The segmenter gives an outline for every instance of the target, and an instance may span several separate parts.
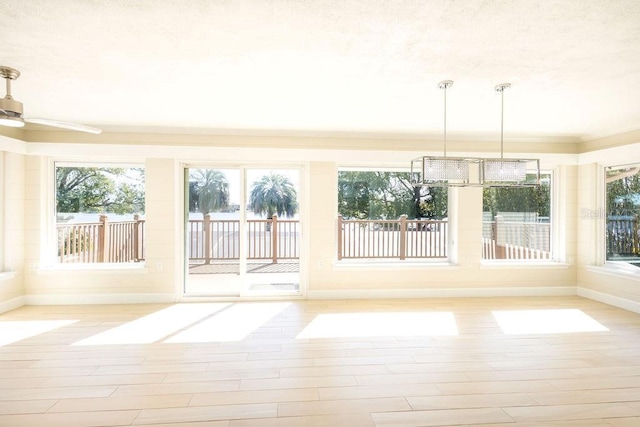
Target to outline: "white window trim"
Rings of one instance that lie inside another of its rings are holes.
[[[607,260],[606,241],[607,215],[607,206],[606,202],[607,198],[606,173],[606,169],[610,167],[640,165],[640,161],[628,163],[617,162],[605,165],[599,164],[598,169],[597,180],[598,199],[603,215],[598,218],[597,233],[597,256],[598,264],[595,266],[589,266],[591,271],[596,271],[602,273],[625,278],[640,278],[640,268],[628,264],[630,263],[623,261]]]
[[[447,223],[448,227],[447,258],[408,258],[403,260],[394,258],[352,258],[340,259],[334,258],[332,265],[334,269],[339,270],[357,269],[370,270],[381,269],[385,270],[390,269],[410,269],[423,268],[432,269],[436,268],[449,269],[458,267],[457,258],[458,260],[457,246],[453,243],[457,241],[457,219],[458,211],[451,199],[457,199],[458,195],[451,192],[452,188],[448,188],[447,195],[447,210],[448,214]],[[342,171],[348,172],[352,171],[359,172],[399,172],[410,173],[410,167],[374,166],[352,166],[344,165],[336,165],[336,182],[338,182],[338,174]],[[335,211],[337,216],[338,208],[338,193],[336,187],[335,198]],[[337,250],[338,239],[337,238],[338,229],[334,227],[336,235],[335,245]],[[455,212],[455,218],[452,218],[451,212]],[[454,192],[458,188],[453,188]]]
[[[566,203],[561,203],[560,200],[566,200],[566,174],[561,166],[551,168],[543,168],[540,173],[548,173],[551,175],[550,198],[550,248],[551,258],[544,260],[530,259],[532,260],[520,259],[507,260],[501,259],[483,259],[481,254],[480,264],[482,269],[487,268],[520,268],[524,267],[541,268],[547,268],[552,267],[565,268],[572,264],[573,260],[568,258],[566,240],[567,208]]]
[[[127,272],[136,271],[147,272],[145,262],[141,262],[132,267],[127,263],[83,263],[59,264],[55,255],[57,249],[56,198],[56,167],[97,167],[144,168],[146,176],[146,162],[133,162],[129,159],[112,159],[95,162],[53,158],[49,158],[44,167],[44,172],[41,176],[41,188],[46,200],[44,208],[42,241],[40,257],[40,264],[32,269],[39,273],[51,273],[68,271],[113,272],[120,270]],[[146,196],[146,185],[145,187],[145,198]]]

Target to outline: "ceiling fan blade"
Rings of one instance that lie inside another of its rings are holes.
[[[25,119],[24,118],[25,122],[42,125],[60,128],[77,131],[85,132],[95,134],[99,134],[103,131],[97,128],[84,125],[62,122],[54,120],[44,119]]]

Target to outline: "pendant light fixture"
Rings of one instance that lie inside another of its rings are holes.
[[[540,168],[538,159],[530,159],[504,158],[504,91],[512,86],[510,83],[503,83],[495,86],[495,90],[501,94],[501,119],[500,158],[486,158],[481,160],[481,181],[483,186],[490,187],[524,187],[540,185]]]
[[[478,177],[472,180],[471,164],[480,164],[480,159],[453,157],[447,157],[447,89],[453,85],[453,81],[446,80],[439,83],[438,87],[443,90],[444,96],[444,128],[443,143],[444,147],[443,156],[425,156],[414,159],[411,163],[411,171],[412,183],[416,186],[442,187],[447,186],[459,186],[478,185],[480,181],[479,170],[478,166],[473,168],[474,172],[478,170]]]

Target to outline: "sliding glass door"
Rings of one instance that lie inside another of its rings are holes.
[[[196,296],[229,296],[297,294],[300,290],[300,259],[301,237],[299,185],[299,169],[204,167],[187,167],[185,171],[185,295]]]

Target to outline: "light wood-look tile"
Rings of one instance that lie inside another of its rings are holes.
[[[277,404],[273,403],[266,404],[248,404],[216,406],[202,406],[182,408],[146,409],[141,411],[133,423],[135,425],[140,425],[163,422],[164,423],[172,423],[202,421],[210,421],[277,417]]]
[[[514,421],[505,412],[498,408],[483,408],[479,409],[466,409],[423,411],[390,412],[380,413],[373,413],[372,416],[376,427],[405,426],[436,426],[459,425],[497,423],[506,423]]]
[[[119,426],[129,426],[134,420],[140,411],[104,411],[61,413],[33,414],[23,415],[0,415],[0,426],[15,427],[86,427]]]
[[[282,417],[295,416],[324,415],[336,414],[357,413],[387,412],[398,411],[406,411],[411,409],[405,398],[395,397],[391,398],[346,399],[329,401],[328,400],[318,401],[300,402],[278,403],[278,416]]]
[[[375,427],[371,416],[367,413],[361,414],[346,414],[330,415],[308,416],[275,418],[244,420],[232,420],[228,427],[337,427],[341,426],[350,427]]]
[[[636,417],[640,416],[640,411],[624,403],[599,403],[595,404],[557,405],[549,405],[530,407],[508,407],[503,410],[517,422],[525,422],[555,420],[557,421],[568,420],[590,419],[594,418],[599,419],[622,417]]]
[[[49,409],[48,413],[63,412],[80,412],[103,411],[125,410],[185,407],[189,405],[192,395],[188,394],[172,394],[174,395],[117,396],[113,396],[105,398],[89,398],[67,399],[61,399]]]
[[[516,426],[640,426],[640,315],[578,297],[551,298],[520,298],[293,301],[289,307],[239,341],[168,344],[163,342],[104,345],[73,345],[80,341],[170,306],[163,304],[141,305],[25,307],[0,315],[0,321],[23,320],[76,320],[73,324],[0,347],[0,427],[80,427],[134,425],[165,427],[317,427],[489,425]],[[458,336],[374,337],[295,339],[318,314],[376,312],[451,311],[460,330]],[[608,332],[550,334],[504,335],[490,312],[496,310],[547,309],[577,308],[609,328]]]

